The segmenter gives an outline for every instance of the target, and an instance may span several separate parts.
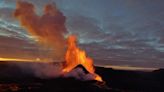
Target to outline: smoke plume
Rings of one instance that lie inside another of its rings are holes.
[[[64,34],[67,33],[66,26],[65,28],[65,23],[66,17],[57,9],[56,5],[53,5],[49,4],[45,5],[44,9],[43,10],[43,14],[40,16],[36,14],[34,5],[30,3],[23,1],[17,1],[16,10],[14,11],[14,15],[20,22],[23,27],[32,35],[44,46],[53,48],[55,52],[54,57],[59,58],[64,57],[65,47],[63,46],[67,46],[65,44]]]

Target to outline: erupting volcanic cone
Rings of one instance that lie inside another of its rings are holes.
[[[82,69],[88,72],[94,76],[94,80],[101,81],[102,81],[102,78],[98,75],[95,73],[95,70],[93,64],[93,60],[91,58],[87,57],[85,51],[84,51],[77,47],[76,42],[76,36],[72,35],[68,37],[68,47],[65,58],[66,60],[65,67],[64,65],[63,73],[68,73],[76,67],[82,67]]]

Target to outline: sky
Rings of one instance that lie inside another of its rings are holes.
[[[141,67],[144,68],[164,68],[164,11],[163,0],[24,0],[32,3],[35,5],[37,13],[40,14],[42,13],[43,6],[48,3],[55,3],[60,10],[66,17],[66,27],[70,35],[71,34],[76,34],[78,37],[79,45],[82,49],[86,50],[88,56],[92,57],[96,65],[109,66]],[[24,28],[20,26],[18,20],[15,19],[12,14],[15,9],[16,0],[0,0],[0,58],[39,58],[52,58],[50,49],[42,48],[35,42],[34,37],[29,34]]]

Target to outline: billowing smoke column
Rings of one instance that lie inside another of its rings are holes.
[[[63,46],[67,46],[65,44],[64,33],[68,33],[67,32],[65,25],[65,21],[66,19],[64,15],[57,9],[56,5],[47,4],[44,8],[44,10],[43,15],[39,16],[36,14],[34,5],[30,3],[23,1],[17,1],[16,9],[14,13],[14,16],[18,19],[23,27],[26,28],[29,33],[36,37],[39,42],[45,46],[51,47],[51,48],[55,49],[56,53],[55,51],[54,57],[60,57],[58,58],[64,57],[65,47]]]

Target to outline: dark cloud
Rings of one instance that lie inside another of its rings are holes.
[[[103,30],[99,27],[98,23],[99,25],[99,23],[96,19],[89,17],[78,15],[71,15],[73,16],[69,16],[67,22],[67,26],[69,31],[74,34],[78,35],[80,42],[86,43],[90,42],[94,42],[102,40],[103,37],[107,35],[101,31]]]
[[[36,48],[36,46],[27,42],[26,41],[15,38],[9,37],[0,36],[0,43],[1,41],[0,46],[0,53],[1,51],[0,56],[3,57],[12,57],[19,58],[17,57],[25,58],[25,56],[24,56],[26,52],[26,51],[29,52],[33,53],[32,49],[28,51],[26,49],[23,49],[26,47],[31,48],[29,47],[33,48],[35,46]],[[28,59],[30,56],[27,56]]]

